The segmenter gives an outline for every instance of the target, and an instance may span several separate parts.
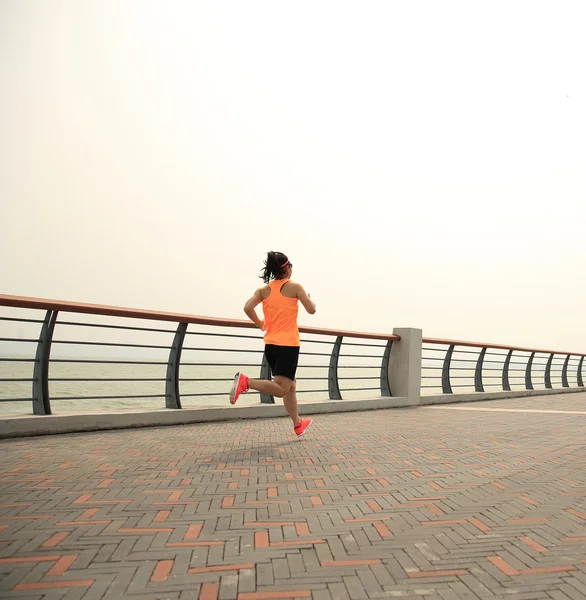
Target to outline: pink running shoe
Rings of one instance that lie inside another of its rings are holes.
[[[234,382],[232,388],[230,392],[230,403],[235,404],[241,393],[249,392],[249,387],[248,383],[250,378],[239,372],[235,374]]]
[[[304,435],[308,427],[312,424],[313,420],[312,418],[301,418],[299,424],[294,426],[294,430],[297,436],[300,437]]]

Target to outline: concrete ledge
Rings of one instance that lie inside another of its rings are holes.
[[[0,419],[0,438],[6,438],[145,427],[183,425],[192,423],[215,422],[243,419],[287,417],[283,404],[265,405],[259,404],[254,406],[240,406],[221,408],[197,408],[178,410],[163,409],[151,411],[123,411],[108,413],[81,413],[72,415],[30,416],[12,416]],[[421,400],[398,397],[380,397],[372,399],[313,402],[298,405],[300,415],[320,414],[411,407],[440,404],[559,394],[584,392],[586,388],[567,388],[565,389],[461,394],[448,395],[422,396]]]
[[[421,397],[421,405],[444,404],[464,402],[470,402],[492,400],[539,396],[556,395],[570,393],[580,393],[586,390],[583,386],[578,388],[545,389],[535,390],[528,390],[491,392],[477,393],[451,394],[447,394],[428,396]]]
[[[131,428],[190,424],[191,423],[215,422],[244,419],[286,417],[287,413],[282,404],[260,404],[253,406],[218,408],[197,408],[177,410],[163,409],[152,411],[124,411],[108,413],[81,413],[73,415],[27,416],[17,416],[0,419],[0,438],[18,437]],[[300,404],[298,412],[302,415],[384,409],[412,406],[417,404],[405,398],[391,397],[380,397],[375,399],[330,401]]]

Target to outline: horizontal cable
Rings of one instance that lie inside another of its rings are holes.
[[[57,363],[74,364],[78,363],[87,364],[128,364],[153,365],[167,365],[167,362],[157,361],[146,361],[124,360],[95,359],[55,359],[51,358],[50,361],[52,363]]]
[[[82,341],[57,340],[53,340],[53,344],[83,345],[92,346],[120,347],[144,348],[153,349],[162,349],[169,350],[170,346],[168,345],[163,346],[161,345],[135,344],[124,343],[106,342]]]
[[[35,381],[31,378],[0,378],[0,382],[30,382]]]
[[[378,387],[374,387],[354,388],[340,388],[341,393],[342,392],[360,391],[373,390],[380,390],[380,387],[376,386]]]
[[[508,353],[509,352],[499,353],[488,351],[485,353],[488,355],[497,356],[501,356],[506,357]],[[567,354],[562,352],[554,352],[553,354],[560,356],[567,356]],[[549,352],[539,352],[535,351],[535,354],[542,354],[549,355],[553,353]],[[528,350],[523,352],[530,355],[534,352],[532,351]],[[519,352],[515,350],[514,350],[513,352]]]
[[[452,363],[457,362],[470,363],[475,362],[468,359],[465,359],[451,358],[451,361]]]
[[[161,333],[167,333],[174,334],[175,330],[130,326],[116,325],[78,322],[66,321],[57,321],[57,324],[61,326],[73,326],[86,327],[121,330],[150,332]]]
[[[374,366],[354,365],[340,365],[339,363],[338,368],[339,369],[357,368],[364,369],[380,369],[380,366]],[[326,367],[327,369],[327,364]]]
[[[34,399],[30,398],[0,398],[0,402],[14,402],[31,401]]]
[[[296,377],[296,380],[299,381],[311,381],[326,380],[330,379],[327,377]]]
[[[559,365],[563,365],[565,361],[565,357],[554,357],[551,361],[551,363],[555,365],[557,364]],[[540,357],[540,359],[549,362],[550,358]]]
[[[382,344],[374,344],[356,343],[343,341],[343,345],[346,346],[352,346],[369,347],[386,348],[386,346]]]
[[[215,381],[230,382],[234,380],[234,377],[226,378],[185,378],[181,377],[179,382],[202,382]]]
[[[141,331],[155,333],[167,333],[174,334],[175,330],[155,328],[91,323],[87,323],[72,321],[58,321],[58,325],[85,327],[134,331]],[[228,334],[212,332],[198,331],[187,331],[185,335],[190,336],[225,337],[243,339],[252,339],[257,340],[262,339],[257,335],[233,334]],[[27,319],[5,318],[0,318],[0,320],[4,320],[39,323],[43,324],[42,320]],[[318,343],[333,344],[333,341],[323,340],[318,340],[302,339],[306,343]],[[375,347],[385,347],[373,344],[354,344],[348,343],[345,345],[351,345]]]
[[[188,397],[197,397],[218,396],[224,396],[228,397],[229,394],[226,392],[206,392],[202,393],[180,393],[181,398]],[[249,394],[255,394],[260,393],[252,390],[246,393]]]
[[[551,364],[555,367],[559,367],[563,366],[566,361],[566,359],[564,358],[554,358],[551,362]],[[549,361],[550,360],[546,361],[549,362]]]
[[[85,400],[110,399],[118,399],[122,400],[127,399],[154,398],[164,398],[166,394],[141,394],[139,395],[125,395],[103,396],[71,396],[51,397],[50,400],[54,401],[72,400],[70,401]]]
[[[34,358],[25,358],[7,357],[3,357],[5,358],[0,358],[0,362],[34,362],[37,360]]]
[[[338,377],[339,380],[375,380],[380,378],[378,377],[370,376],[363,376],[361,377]]]
[[[24,322],[29,323],[34,323],[41,324],[45,322],[41,319],[34,319],[20,318],[4,317],[0,317],[0,321]]]
[[[212,332],[187,331],[186,331],[186,336],[193,335],[191,336],[196,336],[221,337],[236,338],[243,339],[247,339],[262,340],[258,335],[234,334],[228,334]]]
[[[48,381],[59,382],[71,382],[75,381],[86,382],[123,382],[138,381],[142,382],[151,381],[166,381],[166,378],[55,378],[51,377]]]
[[[296,390],[297,393],[329,393],[329,390],[325,389],[318,389],[314,390]]]
[[[566,358],[561,358],[569,355],[561,353],[555,353],[554,359],[552,360],[556,361],[557,360],[562,361]],[[487,352],[486,355],[498,356],[501,357],[506,358],[508,354],[502,354]],[[515,358],[524,358],[528,360],[531,356],[522,357],[518,357],[518,356]],[[552,353],[539,353],[548,355]],[[538,356],[538,358],[545,358],[542,356]]]
[[[38,339],[24,338],[0,338],[0,341],[7,342],[13,342],[32,343],[38,343]]]
[[[220,367],[253,367],[260,368],[261,364],[259,363],[211,363],[189,362],[185,362],[181,361],[181,367],[190,366]],[[160,363],[163,364],[168,364],[166,363]]]
[[[513,354],[517,355],[517,358],[529,358],[530,355],[533,354],[533,350],[513,350]],[[501,352],[492,352],[487,346],[486,355],[490,354],[492,356],[507,356],[511,350],[502,349],[504,350]],[[520,353],[525,353],[527,356],[519,356]]]
[[[248,353],[246,352],[255,353],[263,353],[265,350],[254,349],[256,350],[243,349],[221,348],[211,348],[189,347],[183,347],[183,351],[193,351],[216,352],[227,352]]]
[[[483,364],[496,364],[501,366],[501,367],[505,364],[504,361],[499,361],[485,360],[484,359]]]
[[[509,364],[512,365],[519,365],[526,366],[528,363],[528,361],[523,362],[515,361],[510,361]]]

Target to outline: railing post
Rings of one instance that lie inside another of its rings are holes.
[[[513,350],[510,350],[508,353],[503,366],[502,381],[502,385],[503,391],[511,391],[509,379],[509,368],[511,360],[513,354]]]
[[[392,346],[393,344],[393,340],[388,340],[384,353],[381,365],[380,380],[381,396],[385,396],[389,397],[392,396],[389,379],[389,366]]]
[[[261,367],[260,375],[260,379],[268,380],[272,380],[272,374],[270,366],[266,358],[266,356],[263,352],[263,357]],[[274,404],[275,400],[273,396],[260,392],[261,403],[265,403]]]
[[[339,359],[343,338],[342,336],[338,336],[333,346],[328,371],[328,386],[329,398],[333,400],[341,400],[342,398],[339,387],[338,374],[338,367]]]
[[[583,379],[582,374],[582,369],[584,360],[584,356],[582,356],[578,365],[577,372],[577,385],[580,387],[584,387]]]
[[[548,390],[552,388],[551,375],[551,369],[554,356],[554,352],[550,356],[546,365],[545,376],[545,386]]]
[[[527,390],[533,390],[534,388],[532,381],[532,366],[535,355],[535,352],[532,352],[528,360],[526,368],[525,377],[525,386]]]
[[[389,366],[389,384],[394,397],[407,398],[410,405],[419,405],[421,401],[421,377],[422,355],[422,330],[411,328],[394,328],[393,333],[401,338],[392,344]]]
[[[453,394],[450,380],[450,366],[453,352],[454,352],[455,345],[450,345],[446,353],[442,369],[442,392],[445,394]]]
[[[572,355],[567,355],[563,365],[562,374],[562,385],[565,389],[569,387],[568,376],[568,369],[570,357]]]
[[[58,315],[58,311],[54,311],[48,310],[41,328],[35,359],[32,385],[33,411],[35,415],[52,415],[50,400],[48,377],[49,375],[49,364],[52,340],[54,330]]]
[[[179,387],[179,374],[180,362],[183,344],[188,325],[187,323],[179,323],[176,330],[171,349],[167,366],[166,385],[166,408],[173,409],[182,409],[180,398]]]
[[[483,347],[478,358],[475,371],[475,392],[485,392],[483,385],[482,376],[482,371],[484,358],[487,351],[487,347]]]

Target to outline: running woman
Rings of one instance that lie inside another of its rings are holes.
[[[230,404],[235,404],[241,394],[252,389],[268,395],[283,398],[284,405],[293,422],[294,432],[301,437],[312,422],[312,418],[299,418],[295,378],[300,348],[300,339],[297,321],[299,300],[309,314],[315,314],[316,306],[302,286],[291,279],[293,265],[285,254],[270,251],[267,256],[261,277],[266,285],[256,290],[253,295],[245,304],[244,311],[257,327],[264,331],[265,355],[273,376],[273,381],[252,379],[240,372],[236,373],[230,396]],[[262,302],[264,320],[259,319],[255,309]]]

